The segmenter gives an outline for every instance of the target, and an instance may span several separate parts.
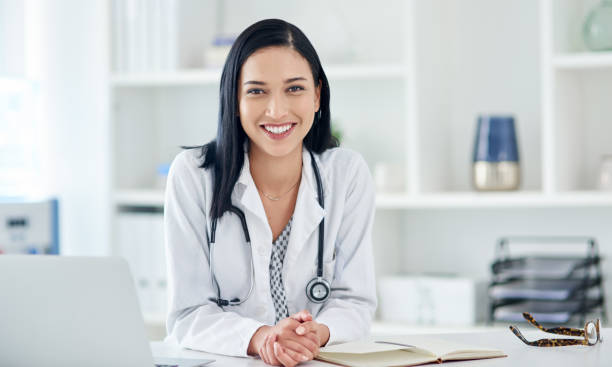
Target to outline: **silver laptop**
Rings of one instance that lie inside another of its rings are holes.
[[[134,285],[126,261],[120,258],[108,257],[78,257],[19,255],[0,255],[0,365],[16,367],[25,366],[65,367],[100,366],[151,367],[155,365],[149,343],[146,338],[143,319],[139,308]],[[164,358],[162,364],[174,366],[202,366],[213,360],[175,360]]]

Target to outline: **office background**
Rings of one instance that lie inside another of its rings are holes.
[[[363,153],[378,187],[374,239],[375,261],[379,282],[394,276],[412,277],[426,274],[442,282],[429,287],[445,287],[443,279],[461,279],[476,290],[489,279],[497,238],[506,235],[588,235],[598,239],[604,259],[612,254],[612,192],[599,189],[603,155],[612,154],[612,106],[609,102],[612,85],[612,53],[588,51],[581,37],[583,20],[599,0],[533,0],[292,1],[152,1],[0,0],[0,83],[3,93],[19,93],[28,104],[21,107],[19,125],[0,120],[1,195],[51,195],[60,201],[60,252],[67,255],[121,255],[129,259],[138,282],[146,290],[140,297],[149,325],[162,325],[164,283],[161,222],[164,172],[181,145],[197,145],[211,140],[216,129],[219,72],[218,61],[227,40],[258,19],[277,17],[293,22],[305,32],[319,53],[331,83],[332,124],[342,134],[342,145]],[[471,186],[472,155],[477,116],[484,114],[514,115],[516,123],[521,167],[521,186],[516,192],[478,193]],[[482,309],[474,319],[463,323],[464,328],[482,323]],[[435,324],[431,318],[408,324],[420,327]],[[406,305],[414,299],[406,289],[396,288],[395,293],[406,293]],[[486,301],[486,296],[474,296],[473,307]],[[609,274],[612,265],[603,260],[603,274]]]

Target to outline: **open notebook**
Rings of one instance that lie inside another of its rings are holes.
[[[444,361],[492,358],[507,356],[500,350],[478,347],[447,341],[433,337],[421,336],[398,336],[394,337],[376,338],[365,341],[359,341],[333,345],[321,348],[318,359],[325,361],[353,367],[365,367],[382,366],[386,367],[401,366],[409,366],[435,362],[440,363]]]

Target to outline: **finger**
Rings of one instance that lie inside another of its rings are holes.
[[[263,354],[265,358],[264,362],[270,365],[279,365],[279,363],[275,357],[273,352],[270,351],[270,348],[268,348],[268,345],[271,338],[270,336],[267,336],[264,341],[264,343],[262,347]]]
[[[305,309],[298,312],[293,315],[294,316],[303,320],[306,319],[311,319],[312,317],[311,313],[307,310]]]
[[[295,342],[301,345],[310,351],[313,355],[318,353],[319,346],[316,342],[311,339],[306,337],[307,336],[296,336],[295,333],[293,337],[282,338],[283,341],[288,341],[290,340]]]
[[[285,350],[289,350],[298,354],[297,360],[309,360],[314,358],[314,353],[300,343],[293,340],[285,340],[280,344]],[[302,356],[305,357],[306,358],[302,358]]]
[[[309,332],[316,332],[317,324],[316,322],[312,321],[307,321],[309,322],[304,322],[298,326],[295,330],[296,334],[300,335],[304,335],[308,333]]]
[[[317,338],[317,341],[313,341],[312,339],[305,337],[302,341],[302,345],[308,349],[313,355],[313,358],[319,354],[320,346],[320,344]]]
[[[290,318],[300,322],[312,321],[312,316],[308,310],[302,310],[290,316]]]
[[[288,367],[293,367],[298,364],[301,358],[293,359],[292,355],[296,353],[282,347],[278,342],[274,343],[275,356],[283,366]]]
[[[302,322],[300,321],[295,319],[290,316],[281,320],[275,325],[275,329],[279,331],[285,329],[294,331],[297,326]]]
[[[274,351],[274,345],[276,342],[276,336],[271,336],[267,338],[265,347],[266,351],[266,355],[268,356],[269,360],[269,364],[274,365],[279,365],[280,363],[278,359],[276,357]]]
[[[267,355],[266,342],[268,337],[266,337],[265,339],[264,337],[264,342],[262,345],[259,350],[259,354],[261,358],[266,364],[270,364],[270,360],[268,354]]]
[[[319,344],[312,340],[313,339],[308,338],[305,336],[299,336],[294,340],[296,341],[304,346],[310,351],[313,353],[317,353],[319,349]]]
[[[310,332],[303,336],[313,341],[316,345],[320,347],[321,345],[321,343],[320,338],[318,334],[314,332]]]
[[[268,362],[268,358],[265,351],[265,349],[262,345],[259,350],[259,355],[262,360],[264,363],[269,364]]]

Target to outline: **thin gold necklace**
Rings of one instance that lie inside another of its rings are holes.
[[[301,175],[300,174],[300,179],[297,180],[295,184],[284,193],[278,196],[273,196],[266,193],[262,190],[261,189],[259,190],[264,196],[270,200],[274,201],[278,201],[279,200],[284,196],[293,190],[298,183],[299,183],[301,179]]]

